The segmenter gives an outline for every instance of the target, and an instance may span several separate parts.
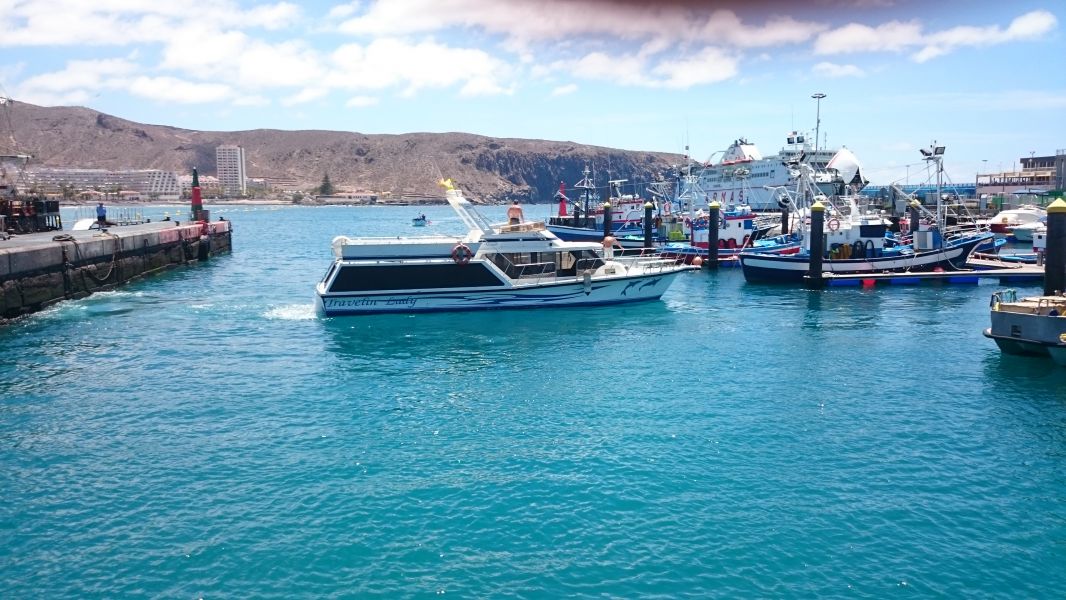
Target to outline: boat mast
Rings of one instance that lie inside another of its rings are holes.
[[[936,204],[937,210],[936,217],[937,225],[943,230],[946,220],[945,208],[942,202],[942,176],[943,170],[942,161],[945,150],[945,146],[937,146],[935,139],[929,150],[922,149],[923,160],[930,161],[934,163],[936,170]]]
[[[589,177],[590,172],[588,163],[586,163],[583,172],[583,178],[575,185],[575,189],[580,189],[584,190],[584,207],[583,218],[587,219],[589,214],[590,193],[594,186]]]

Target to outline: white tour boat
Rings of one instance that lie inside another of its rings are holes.
[[[335,238],[332,243],[334,261],[316,288],[316,309],[325,316],[616,304],[659,299],[677,274],[694,268],[655,256],[623,256],[608,243],[563,241],[546,229],[542,221],[513,224],[489,224],[449,182],[445,182],[447,200],[470,230],[465,236],[437,236],[398,238]]]

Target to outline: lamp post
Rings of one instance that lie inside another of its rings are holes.
[[[986,208],[986,202],[981,199],[981,195],[979,192],[979,174],[976,182],[975,180],[975,193],[978,197],[978,205],[981,211],[984,211]],[[987,159],[982,159],[982,169],[987,175]]]
[[[821,99],[825,98],[826,94],[820,92],[818,93],[812,94],[811,98],[816,99],[816,125],[815,148],[816,153],[818,149],[819,140],[820,126],[820,103]]]

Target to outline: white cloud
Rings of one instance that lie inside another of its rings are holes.
[[[459,92],[460,96],[466,97],[481,96],[509,95],[513,93],[513,87],[506,88],[498,84],[495,80],[490,77],[475,77],[468,80],[462,87]]]
[[[643,73],[646,66],[646,59],[634,55],[612,56],[603,52],[592,52],[579,59],[559,64],[558,66],[575,76],[595,80],[600,80],[622,85],[649,85],[650,81]]]
[[[893,21],[875,27],[854,23],[823,33],[817,37],[814,47],[815,54],[836,54],[862,52],[878,52],[883,51],[900,52],[921,42],[921,25],[917,21],[905,22]]]
[[[653,73],[663,77],[659,85],[667,88],[684,89],[697,85],[703,85],[720,82],[735,77],[738,71],[736,59],[717,48],[709,47],[694,55],[671,61],[664,61],[660,63],[653,69]]]
[[[191,104],[216,102],[227,99],[232,95],[232,91],[227,85],[214,83],[198,83],[167,76],[159,77],[151,77],[141,76],[135,78],[129,85],[128,91],[136,95],[165,102]]]
[[[249,37],[246,33],[235,31],[226,32],[190,28],[173,37],[164,48],[161,68],[174,70],[196,78],[232,80],[243,87],[256,88],[306,86],[322,78],[325,74],[322,56],[301,41],[288,41],[271,44]]]
[[[360,108],[373,106],[378,104],[379,102],[378,98],[367,96],[355,96],[346,101],[346,106],[350,108]]]
[[[126,87],[129,76],[136,72],[138,65],[123,59],[106,59],[104,60],[81,60],[69,61],[64,69],[32,76],[20,82],[12,92],[14,98],[35,104],[48,105],[83,104],[103,90]]]
[[[246,96],[241,96],[234,99],[232,104],[236,106],[246,106],[251,107],[264,106],[268,106],[271,102],[269,98],[259,95],[250,95]]]
[[[844,77],[860,77],[866,74],[859,66],[849,64],[843,65],[830,62],[821,62],[813,66],[812,70],[815,74],[827,77],[835,78]]]
[[[451,47],[430,41],[413,44],[397,39],[377,39],[368,45],[348,44],[337,48],[330,57],[330,72],[323,81],[332,88],[359,90],[378,90],[390,87],[403,87],[405,94],[410,95],[424,88],[444,88],[460,84],[465,95],[506,93],[509,88],[506,82],[510,77],[507,65],[482,50]]]
[[[194,10],[181,3],[157,2],[139,2],[132,0],[97,0],[90,2],[79,0],[8,0],[0,4],[0,28],[5,32],[0,38],[0,46],[58,46],[91,45],[122,46],[148,42],[166,42],[177,31],[187,26],[223,29],[232,27],[278,29],[294,23],[301,16],[298,5],[285,2],[257,5],[245,10],[231,0],[203,0],[197,3]]]
[[[343,19],[348,17],[355,13],[358,9],[360,4],[359,2],[351,2],[351,3],[335,5],[328,11],[327,16],[328,19]]]
[[[573,83],[555,87],[550,94],[553,96],[560,96],[572,94],[578,90],[578,85]]]
[[[1036,39],[1057,27],[1057,18],[1048,11],[1038,10],[1016,17],[1006,29],[996,25],[980,27],[972,26],[960,26],[932,33],[924,33],[921,24],[916,21],[905,22],[893,21],[875,27],[854,23],[820,34],[815,41],[814,50],[816,54],[842,54],[862,52],[900,52],[916,50],[910,57],[917,62],[923,62],[948,53],[960,47],[973,46],[985,46]]]
[[[328,89],[319,87],[314,87],[310,88],[306,88],[293,95],[287,97],[281,100],[282,106],[292,106],[300,104],[304,104],[321,98],[327,95],[329,91]]]
[[[653,64],[649,58],[639,55],[627,55],[615,56],[602,52],[592,52],[574,61],[560,61],[553,64],[552,70],[563,71],[572,76],[595,80],[607,81],[617,85],[656,88],[687,89],[694,86],[715,83],[735,77],[738,72],[738,61],[723,50],[707,46],[692,54],[658,56],[658,62]]]
[[[777,46],[805,42],[827,28],[824,24],[811,22],[802,22],[786,16],[771,16],[763,26],[753,26],[745,24],[734,12],[726,10],[714,11],[701,27],[697,39],[723,45],[745,48]]]
[[[1057,25],[1057,18],[1050,12],[1040,10],[1027,13],[1014,19],[1006,29],[995,26],[980,27],[962,26],[931,34],[925,41],[926,45],[911,58],[918,62],[924,62],[930,59],[947,53],[959,47],[970,46],[986,46],[1038,38],[1054,29]]]

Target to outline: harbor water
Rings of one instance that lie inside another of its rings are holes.
[[[0,327],[0,585],[9,597],[323,598],[371,595],[485,597],[1059,597],[1066,584],[1066,371],[1047,360],[1005,356],[984,336],[994,284],[808,290],[745,283],[740,270],[683,273],[659,302],[598,308],[319,319],[313,312],[313,287],[328,267],[334,235],[411,235],[462,231],[449,207],[207,207],[234,224],[233,254],[54,307]],[[426,229],[410,227],[420,211],[430,219]],[[545,206],[526,206],[527,217],[547,214]]]

